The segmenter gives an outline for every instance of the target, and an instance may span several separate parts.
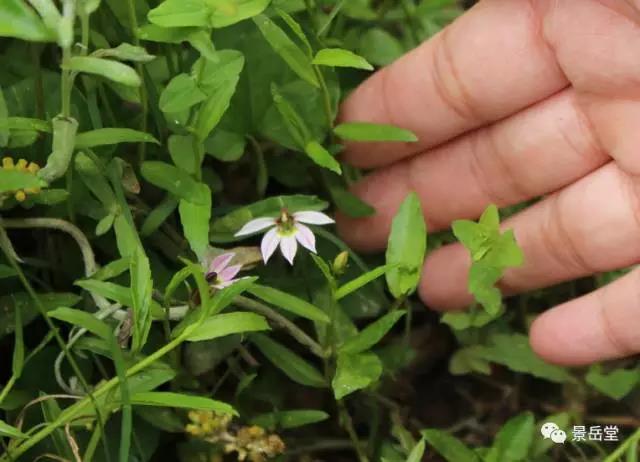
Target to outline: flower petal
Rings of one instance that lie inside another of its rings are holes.
[[[211,262],[208,269],[208,273],[221,273],[228,265],[234,257],[236,253],[230,252],[219,255],[214,258]]]
[[[218,272],[218,277],[220,281],[224,282],[228,282],[232,281],[235,276],[239,273],[242,267],[242,265],[233,265],[226,268],[219,273]]]
[[[278,232],[277,228],[273,228],[265,234],[262,240],[261,245],[261,251],[264,262],[266,264],[277,248],[281,240],[281,238]]]
[[[315,211],[304,211],[300,212],[297,212],[293,214],[295,221],[308,224],[321,225],[325,225],[334,223],[334,220],[327,215],[323,213]]]
[[[243,226],[234,236],[237,237],[250,235],[258,232],[275,225],[276,223],[276,218],[265,217],[263,218],[258,218],[250,221]]]
[[[285,236],[281,238],[280,244],[280,248],[283,255],[288,262],[293,266],[295,256],[297,252],[297,246],[298,248],[297,241],[295,235],[291,235],[289,236]]]
[[[315,236],[309,227],[302,224],[296,224],[297,231],[295,235],[296,239],[300,244],[311,252],[316,253],[316,241]]]

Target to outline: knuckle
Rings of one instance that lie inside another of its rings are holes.
[[[562,194],[557,194],[550,197],[549,210],[547,219],[545,224],[542,228],[541,237],[541,241],[550,256],[555,259],[562,269],[571,274],[577,276],[597,273],[597,269],[592,267],[584,256],[585,252],[581,249],[575,233],[570,230],[567,224],[562,206]]]
[[[431,76],[435,90],[440,98],[448,108],[463,120],[476,122],[484,120],[476,110],[470,95],[462,79],[462,73],[458,71],[458,66],[451,51],[449,29],[445,29],[434,41],[434,49],[432,55]]]

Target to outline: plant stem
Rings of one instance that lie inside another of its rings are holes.
[[[97,404],[96,398],[92,393],[88,383],[84,377],[75,359],[71,354],[57,328],[49,316],[38,295],[29,282],[18,264],[11,254],[2,248],[5,257],[9,262],[15,271],[22,284],[31,297],[34,301],[41,315],[45,321],[49,329],[53,334],[56,341],[61,349],[65,354],[74,373],[80,382],[87,396],[84,401],[88,404],[93,404],[97,418],[102,422],[100,409]]]
[[[142,85],[140,87],[140,99],[142,111],[141,131],[146,133],[148,128],[148,118],[149,106],[148,95],[144,81],[144,69],[142,63],[136,63],[136,70],[143,81]],[[129,25],[130,26],[133,42],[136,46],[140,46],[140,41],[137,35],[138,25],[134,0],[127,0]],[[146,143],[143,142],[139,144],[138,157],[140,163],[144,162],[146,155]]]
[[[17,445],[11,454],[7,453],[0,456],[0,462],[8,462],[10,457],[17,458],[23,454],[28,450],[50,435],[53,431],[78,417],[91,402],[90,397],[85,397],[84,399],[66,409],[60,414],[56,420],[48,424],[41,430],[34,434],[28,439]],[[141,360],[136,364],[127,370],[126,375],[127,378],[143,370],[158,360],[178,346],[185,340],[189,331],[185,331],[183,335],[178,337],[149,356]],[[118,377],[114,377],[96,389],[92,398],[96,399],[103,396],[108,392],[118,386],[120,381]]]
[[[238,296],[234,301],[235,304],[246,309],[263,315],[284,329],[296,340],[301,344],[309,348],[309,351],[320,358],[327,358],[327,354],[320,345],[292,322],[269,307],[261,303],[243,296]]]
[[[71,118],[71,94],[73,86],[73,81],[72,72],[68,70],[65,70],[69,63],[71,56],[71,51],[69,47],[65,47],[63,50],[61,84],[61,115],[66,118]]]
[[[97,270],[97,266],[94,253],[88,239],[80,229],[71,223],[60,219],[52,218],[0,219],[0,227],[8,229],[21,229],[38,228],[53,229],[67,233],[75,240],[80,249],[83,259],[85,270],[85,276],[90,278]],[[107,300],[100,296],[91,294],[96,304],[101,310],[112,306]]]
[[[617,462],[622,455],[627,451],[629,447],[632,447],[632,445],[637,444],[640,440],[640,428],[628,438],[619,446],[617,447],[615,451],[608,456],[603,462]]]
[[[354,427],[352,419],[343,401],[339,400],[337,402],[340,415],[340,419],[351,440],[353,447],[357,453],[359,462],[369,462],[369,459],[364,450],[359,439]]]

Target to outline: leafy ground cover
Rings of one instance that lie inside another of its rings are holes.
[[[417,197],[411,193],[397,211],[386,254],[362,256],[351,251],[333,232],[333,212],[365,217],[374,211],[347,191],[362,173],[339,160],[344,141],[414,142],[415,136],[402,128],[358,123],[340,124],[336,119],[340,101],[377,67],[387,65],[461,14],[464,6],[452,0],[3,0],[0,4],[0,144],[0,356],[1,461],[44,460],[73,461],[385,461],[637,461],[640,368],[633,359],[573,371],[544,363],[531,352],[526,335],[528,323],[541,309],[597,287],[619,275],[610,273],[503,301],[496,284],[505,269],[522,264],[523,256],[511,231],[500,232],[500,212],[491,205],[478,221],[455,221],[452,232],[428,234]],[[457,238],[473,257],[468,286],[477,302],[465,313],[437,315],[428,311],[414,295],[426,253]],[[600,428],[601,438],[577,438],[581,430]]]

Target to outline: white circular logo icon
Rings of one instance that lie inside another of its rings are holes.
[[[541,433],[545,439],[551,438],[552,433],[557,430],[559,430],[559,426],[556,424],[552,422],[548,422],[544,424],[543,424],[541,428]]]

